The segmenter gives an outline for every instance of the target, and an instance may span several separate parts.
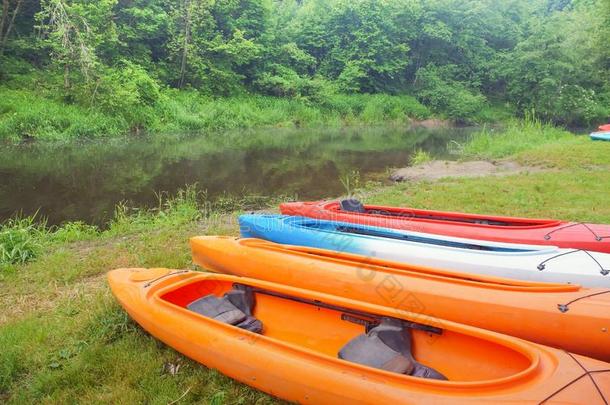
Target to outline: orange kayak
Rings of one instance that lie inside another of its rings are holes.
[[[196,264],[212,271],[265,280],[276,283],[312,290],[417,313],[423,317],[430,316],[491,330],[610,362],[610,289],[586,288],[575,285],[520,281],[416,266],[356,255],[312,248],[281,245],[257,239],[241,239],[230,237],[201,236],[190,239],[193,259]]]
[[[420,315],[385,307],[258,280],[184,270],[152,269],[120,269],[109,272],[108,279],[113,293],[132,318],[154,336],[180,352],[207,366],[272,395],[294,402],[311,404],[438,403],[536,403],[549,402],[603,404],[610,394],[610,364],[488,331],[432,318],[422,320]]]

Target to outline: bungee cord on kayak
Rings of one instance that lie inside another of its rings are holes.
[[[586,250],[580,249],[575,249],[575,250],[564,252],[548,258],[539,264],[536,268],[540,271],[546,270],[546,265],[547,263],[560,257],[580,252],[584,253],[599,266],[601,275],[605,276],[609,274],[610,270],[604,268],[599,262],[591,253]]]
[[[593,377],[592,374],[610,372],[610,369],[602,370],[589,370],[585,367],[569,352],[564,352],[573,359],[584,372],[582,375],[574,379],[562,387],[540,402],[539,403],[540,405],[547,402],[561,392],[569,387],[573,384],[585,377],[589,377],[590,380],[601,397],[601,398],[605,405],[609,405],[605,395],[602,391]]]
[[[180,271],[169,272],[166,274],[164,274],[148,282],[144,285],[144,288],[147,288],[151,286],[151,285],[164,278],[179,274],[186,273],[189,271],[187,270],[178,270]]]
[[[608,291],[603,291],[589,294],[585,296],[574,299],[569,302],[565,304],[558,304],[557,306],[560,311],[560,312],[564,313],[568,311],[570,305],[578,301],[584,300],[584,299],[605,294],[610,293],[610,290],[606,290]],[[609,331],[609,328],[606,328],[605,331]]]
[[[594,237],[596,241],[600,242],[606,239],[610,238],[610,236],[600,236],[593,230],[591,228],[588,224],[581,222],[577,222],[579,223],[569,224],[549,232],[545,235],[544,234],[544,239],[547,240],[551,240],[551,235],[557,232],[562,231],[569,228],[580,226],[582,226],[588,230]]]

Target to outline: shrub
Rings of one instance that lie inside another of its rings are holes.
[[[324,99],[328,93],[332,91],[328,82],[321,78],[311,78],[306,76],[302,76],[292,69],[281,65],[275,65],[269,72],[264,72],[254,83],[255,89],[267,95],[279,97],[302,98],[311,101],[318,102]]]
[[[124,60],[117,68],[109,69],[97,82],[90,85],[87,92],[93,94],[94,105],[99,107],[103,111],[109,114],[123,116],[133,130],[145,129],[154,123],[157,115],[154,109],[161,98],[160,87],[154,79],[150,77],[142,67]]]
[[[486,104],[486,100],[483,95],[475,91],[469,89],[460,82],[452,80],[450,74],[447,69],[436,68],[435,66],[430,66],[419,69],[417,73],[417,98],[435,111],[444,114],[449,118],[462,123],[467,123],[472,122],[479,111],[485,108]]]
[[[552,87],[546,92],[539,92],[536,107],[537,113],[545,119],[558,123],[568,125],[590,125],[595,123],[604,121],[610,114],[610,108],[607,103],[604,103],[604,97],[596,94],[594,90],[590,89],[586,89],[578,85],[572,84],[565,84],[558,88]]]

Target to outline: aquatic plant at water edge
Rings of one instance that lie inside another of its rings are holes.
[[[411,157],[410,160],[411,165],[414,166],[420,165],[428,162],[432,160],[432,157],[429,152],[426,151],[421,149],[417,149]]]

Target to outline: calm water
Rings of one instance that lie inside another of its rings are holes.
[[[155,206],[157,192],[173,193],[186,185],[194,183],[212,199],[222,195],[293,195],[303,199],[310,199],[337,196],[346,190],[339,179],[357,169],[361,177],[385,171],[389,167],[407,166],[411,154],[418,149],[423,149],[438,157],[448,157],[447,145],[451,140],[462,141],[469,129],[445,129],[441,130],[413,129],[391,127],[332,130],[274,130],[246,131],[194,136],[172,136],[98,141],[64,144],[28,144],[16,146],[0,146],[0,221],[20,212],[30,215],[37,211],[54,225],[69,220],[81,220],[102,225],[109,220],[117,203],[123,200],[134,206]]]

